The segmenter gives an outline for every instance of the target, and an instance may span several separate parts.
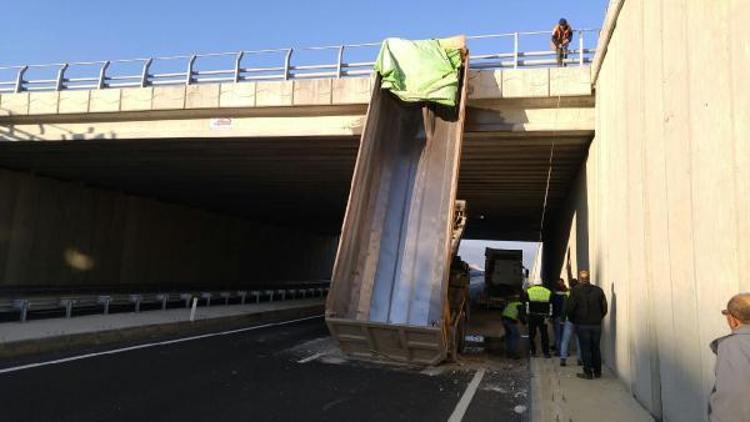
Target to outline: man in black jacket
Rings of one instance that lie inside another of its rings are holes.
[[[571,290],[570,296],[566,305],[566,313],[571,322],[575,325],[576,333],[580,342],[580,351],[584,366],[584,373],[576,375],[580,378],[589,379],[601,377],[601,354],[600,350],[601,328],[601,321],[607,313],[608,305],[603,289],[590,283],[588,270],[580,270],[579,275],[579,284]]]

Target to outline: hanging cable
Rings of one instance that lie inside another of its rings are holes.
[[[532,270],[531,279],[535,282],[541,282],[541,265],[544,235],[543,237],[546,213],[548,204],[550,184],[551,184],[551,176],[553,168],[555,148],[556,144],[558,118],[561,102],[561,95],[558,94],[557,104],[555,114],[555,120],[553,128],[552,139],[548,161],[548,165],[546,182],[544,198],[542,206],[542,211],[540,220],[539,239],[539,243]]]
[[[557,104],[555,114],[555,120],[553,128],[552,141],[548,162],[548,169],[546,181],[545,191],[540,222],[539,239],[540,245],[543,241],[543,236],[544,226],[548,202],[549,192],[551,181],[551,177],[553,166],[554,155],[556,143],[557,129],[558,120],[561,101],[561,95],[558,94]]]

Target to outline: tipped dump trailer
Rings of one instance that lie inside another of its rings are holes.
[[[361,140],[326,306],[326,324],[343,351],[353,357],[423,364],[437,364],[456,353],[461,339],[468,287],[467,266],[454,262],[466,220],[464,203],[455,201],[466,104],[467,55],[461,38],[461,59],[455,108],[428,102],[406,102],[381,87],[382,77],[377,75]]]

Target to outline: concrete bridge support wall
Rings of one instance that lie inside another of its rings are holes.
[[[596,93],[596,136],[578,180],[569,195],[567,209],[558,215],[546,246],[550,253],[545,261],[551,274],[567,274],[566,264],[570,261],[572,271],[589,266],[593,281],[606,290],[612,309],[604,322],[605,334],[603,342],[606,363],[629,385],[635,397],[655,415],[666,421],[706,421],[707,400],[713,381],[714,356],[707,346],[712,339],[729,332],[721,311],[732,294],[750,289],[750,102],[747,70],[750,66],[750,43],[744,31],[750,12],[745,1],[677,0],[612,0],[603,33],[613,35],[599,46],[600,62],[594,66]],[[559,259],[570,251],[573,259]]]
[[[241,284],[320,279],[329,279],[336,246],[336,236],[308,233],[297,230],[271,226],[159,201],[18,172],[0,170],[0,286],[138,284],[178,285],[182,283],[214,285],[218,288]]]

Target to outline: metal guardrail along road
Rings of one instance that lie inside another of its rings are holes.
[[[14,297],[0,297],[0,317],[4,314],[16,314],[22,323],[27,320],[29,313],[64,311],[66,318],[71,318],[75,311],[101,310],[105,314],[109,314],[111,306],[128,307],[137,313],[141,311],[141,305],[159,305],[160,310],[167,310],[168,305],[183,304],[187,309],[194,298],[209,308],[212,303],[225,305],[236,304],[256,303],[312,297],[325,297],[329,291],[328,282],[310,282],[292,288],[281,286],[274,288],[226,290],[190,290],[130,293],[71,294],[57,295],[22,295]]]
[[[327,46],[184,55],[115,60],[11,66],[0,66],[0,93],[32,91],[54,91],[80,89],[100,89],[122,87],[140,87],[177,84],[185,84],[321,78],[337,78],[366,75],[370,74],[380,42]],[[470,52],[471,69],[492,69],[552,66],[556,64],[556,54],[554,50],[532,49],[549,44],[550,30],[473,36],[466,37]],[[565,64],[572,65],[584,65],[592,62],[599,29],[577,29]],[[304,60],[303,56],[322,55],[334,56],[319,60]],[[33,73],[40,74],[36,80]],[[165,71],[156,71],[159,66]]]

